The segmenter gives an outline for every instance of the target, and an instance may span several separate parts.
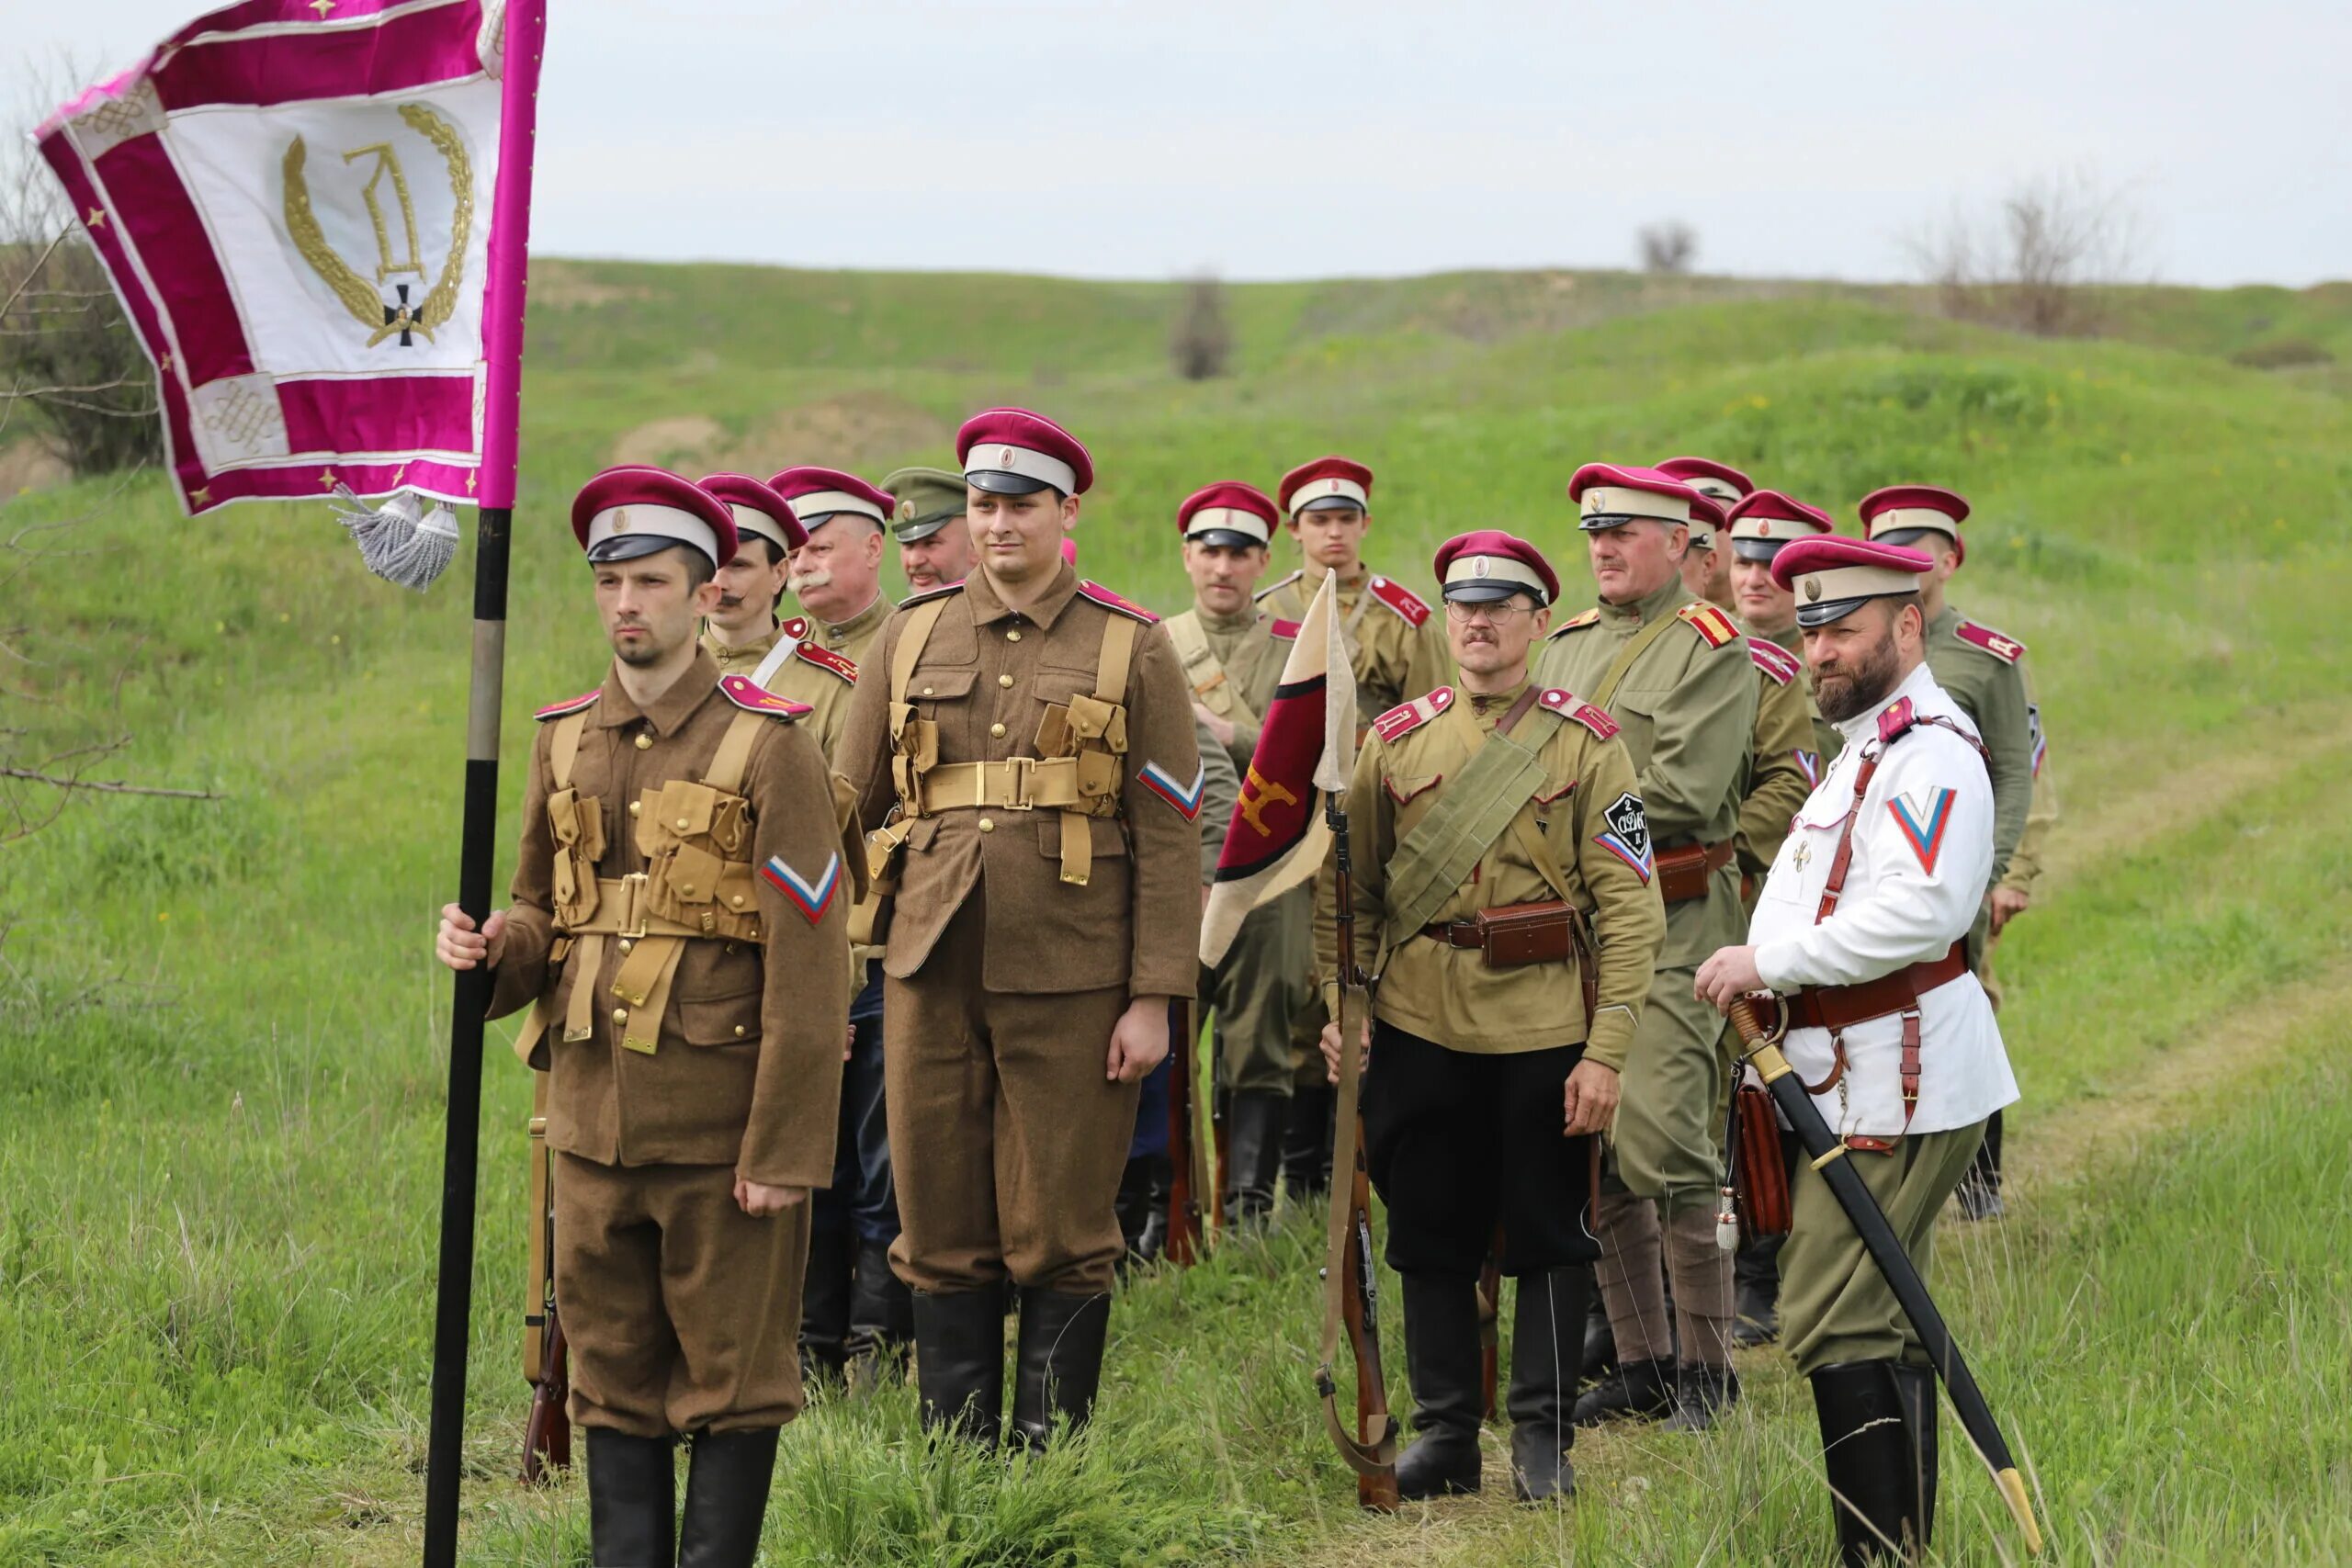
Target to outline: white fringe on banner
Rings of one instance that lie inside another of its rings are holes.
[[[347,486],[337,484],[334,499],[339,521],[358,546],[365,564],[374,574],[401,586],[422,592],[436,580],[454,559],[459,542],[459,530],[454,511],[447,503],[434,502],[428,511],[425,499],[413,491],[400,490],[377,509],[361,501]]]

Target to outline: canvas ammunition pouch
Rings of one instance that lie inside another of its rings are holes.
[[[688,940],[761,942],[750,802],[739,793],[752,747],[766,717],[747,712],[733,718],[702,782],[681,778],[642,792],[635,808],[635,841],[648,870],[614,879],[594,874],[605,851],[602,799],[579,795],[570,781],[586,716],[585,711],[560,718],[550,739],[548,822],[557,848],[553,864],[555,942],[550,950],[548,986],[517,1040],[516,1052],[528,1061],[551,1020],[551,1000],[567,963],[579,965],[561,1026],[567,1043],[589,1039],[599,998],[593,980],[601,974],[608,941],[625,955],[609,989],[624,1047],[653,1055],[675,973]]]
[[[910,832],[912,821],[957,810],[1058,810],[1063,814],[1059,877],[1063,883],[1083,886],[1091,877],[1092,840],[1088,819],[1119,816],[1128,728],[1123,699],[1139,623],[1115,613],[1106,618],[1092,694],[1076,694],[1066,703],[1048,704],[1033,741],[1039,755],[978,762],[942,763],[936,725],[908,699],[914,670],[945,601],[937,598],[916,607],[902,631],[891,662],[889,691],[893,782],[900,801],[899,818]],[[903,833],[868,864],[876,883],[894,885]]]

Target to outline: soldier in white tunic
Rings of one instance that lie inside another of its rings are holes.
[[[1770,989],[1785,1000],[1791,1024],[1782,1048],[1926,1280],[1936,1220],[1969,1167],[1989,1117],[2018,1095],[1988,998],[1967,965],[1964,944],[1993,870],[1995,810],[1989,770],[1976,728],[1926,668],[1918,582],[1931,558],[1905,548],[1823,536],[1789,544],[1773,561],[1774,579],[1792,590],[1819,706],[1842,734],[1845,746],[1802,808],[1768,875],[1745,945],[1720,950],[1698,970],[1698,993],[1724,1009],[1739,994]],[[1889,1551],[1923,1551],[1932,1524],[1936,1464],[1936,1383],[1923,1346],[1822,1178],[1806,1163],[1792,1191],[1792,1232],[1781,1255],[1784,1343],[1814,1388],[1844,1560],[1860,1563]]]

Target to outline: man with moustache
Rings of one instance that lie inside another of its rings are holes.
[[[1567,691],[1532,684],[1528,665],[1559,590],[1553,570],[1532,544],[1487,529],[1450,539],[1434,557],[1458,679],[1378,716],[1351,779],[1347,806],[1354,837],[1355,964],[1377,976],[1363,1105],[1368,1170],[1388,1210],[1387,1261],[1402,1275],[1407,1356],[1419,1435],[1396,1463],[1398,1492],[1406,1500],[1479,1490],[1482,1395],[1477,1278],[1499,1221],[1501,1273],[1517,1280],[1509,1409],[1514,1495],[1533,1503],[1573,1495],[1571,1409],[1590,1276],[1592,1139],[1609,1127],[1665,927],[1631,761],[1609,716]],[[1314,912],[1321,971],[1339,974],[1337,886],[1327,866]],[[1336,1022],[1322,1032],[1322,1055],[1334,1079],[1343,1046]]]
[[[1056,423],[1023,409],[990,409],[967,421],[957,437],[978,568],[961,583],[911,598],[888,618],[854,697],[842,758],[862,829],[899,846],[882,878],[894,891],[884,967],[888,1109],[903,1230],[891,1260],[915,1292],[917,1365],[925,1426],[993,1444],[1002,1429],[1004,1284],[1018,1288],[1020,1318],[1012,1431],[1019,1446],[1042,1447],[1057,1423],[1083,1426],[1095,1404],[1115,1269],[1125,1251],[1114,1200],[1136,1122],[1137,1082],[1169,1054],[1170,1001],[1195,994],[1200,919],[1198,816],[1205,783],[1182,666],[1158,618],[1098,584],[1080,582],[1060,554],[1093,472],[1087,448]]]
[[[685,479],[634,466],[600,474],[580,491],[571,514],[616,660],[603,687],[538,711],[511,906],[476,925],[456,904],[443,908],[435,953],[451,969],[492,968],[492,1017],[532,1007],[517,1052],[544,1074],[547,1140],[554,1153],[554,1285],[571,1354],[570,1417],[584,1430],[593,1557],[596,1562],[750,1568],[756,1555],[780,1428],[805,1403],[791,1337],[807,1239],[808,1193],[832,1174],[834,1108],[847,1008],[841,842],[824,762],[797,707],[718,669],[696,643],[696,623],[718,606],[714,572],[739,553],[729,508]],[[693,1443],[680,1538],[673,1453],[681,1436]]]
[[[1246,482],[1224,481],[1193,492],[1177,511],[1185,568],[1193,586],[1193,605],[1164,623],[1184,668],[1197,719],[1245,775],[1298,627],[1268,615],[1252,599],[1279,516],[1273,501]],[[1219,1089],[1228,1096],[1227,1214],[1242,1228],[1262,1224],[1272,1209],[1295,1073],[1291,1046],[1293,1018],[1308,1000],[1313,960],[1310,886],[1300,886],[1250,912],[1210,981],[1222,1073]],[[1211,819],[1220,836],[1226,822]]]
[[[965,485],[959,474],[938,468],[911,467],[896,470],[884,478],[881,487],[898,498],[892,532],[899,547],[899,563],[911,592],[918,595],[964,580],[973,568],[974,558],[968,528],[965,527]]]
[[[806,539],[806,533],[787,503],[763,482],[744,475],[723,472],[707,476],[698,483],[728,506],[736,522],[738,547],[735,556],[718,570],[718,602],[705,623],[701,642],[724,674],[752,673],[784,635],[797,638],[806,633],[804,621],[781,628],[775,610],[786,588],[789,557]]]
[[[1539,681],[1575,691],[1616,720],[1634,764],[1646,819],[1645,852],[1655,840],[1658,890],[1666,905],[1667,936],[1625,1072],[1613,1152],[1598,1206],[1601,1283],[1619,1367],[1577,1402],[1580,1426],[1628,1416],[1668,1417],[1674,1429],[1705,1429],[1739,1393],[1727,1357],[1732,1312],[1729,1259],[1717,1248],[1715,1220],[1721,1177],[1720,1120],[1729,1063],[1720,1047],[1721,1021],[1691,997],[1690,976],[1699,962],[1743,929],[1735,843],[1758,704],[1756,671],[1738,629],[1721,610],[1691,596],[1679,574],[1691,521],[1719,528],[1723,515],[1713,499],[1655,469],[1588,463],[1571,479],[1600,601],[1552,633],[1538,667]],[[1663,1276],[1671,1275],[1676,1333],[1669,1333]]]
[[[1788,1010],[1782,1051],[1841,1145],[1835,1152],[1867,1185],[1924,1281],[1930,1275],[1936,1219],[1968,1169],[1989,1116],[2018,1095],[1991,1004],[1967,964],[1964,945],[1992,875],[1996,805],[1984,749],[1967,716],[1926,664],[1928,625],[1919,590],[1936,563],[1917,549],[1821,536],[1791,543],[1772,564],[1776,582],[1793,591],[1818,702],[1847,744],[1803,807],[1770,873],[1746,942],[1712,953],[1694,976],[1695,994],[1724,1010],[1741,995],[1770,990]],[[1792,1193],[1792,1230],[1781,1255],[1786,1348],[1813,1389],[1843,1562],[1924,1558],[1931,1540],[1938,1458],[1936,1376],[1926,1349],[1814,1162],[1801,1162]]]

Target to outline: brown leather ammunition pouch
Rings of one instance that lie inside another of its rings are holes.
[[[1544,963],[1579,962],[1582,956],[1578,914],[1566,901],[1545,900],[1480,909],[1470,920],[1433,923],[1421,929],[1424,935],[1454,947],[1478,949],[1487,967],[1505,968]]]
[[[1728,840],[1714,845],[1690,844],[1655,851],[1657,882],[1662,900],[1669,904],[1705,898],[1710,891],[1713,874],[1730,864],[1736,852],[1735,842]]]

